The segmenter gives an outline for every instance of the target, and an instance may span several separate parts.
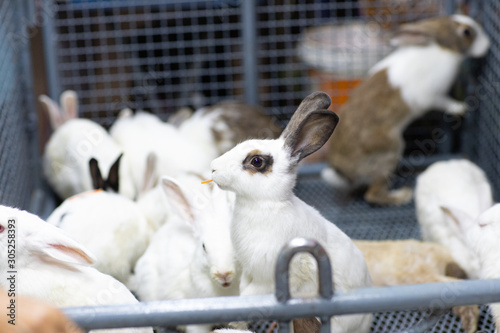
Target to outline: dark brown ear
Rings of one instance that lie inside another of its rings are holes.
[[[110,168],[108,175],[107,181],[107,185],[114,191],[118,194],[119,186],[119,168],[121,159],[123,155],[123,153],[121,153],[118,157],[117,159]]]
[[[285,129],[283,131],[280,137],[286,139],[291,133],[295,133],[305,118],[312,112],[319,110],[323,110],[327,109],[330,105],[331,101],[330,97],[324,92],[319,91],[311,94],[306,97],[301,103],[293,115]]]
[[[103,178],[99,168],[98,162],[95,158],[91,158],[89,161],[89,167],[92,180],[93,188],[96,189],[104,189],[105,186]]]
[[[313,153],[323,146],[330,137],[338,123],[339,117],[334,112],[326,110],[319,110],[308,114],[297,127],[294,131],[289,134],[286,138],[284,146],[291,150],[291,158],[297,163],[305,157]]]

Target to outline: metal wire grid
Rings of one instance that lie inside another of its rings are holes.
[[[37,179],[37,172],[34,162],[37,157],[34,148],[34,110],[29,107],[30,68],[26,58],[28,54],[28,44],[25,25],[27,19],[24,15],[23,1],[0,1],[0,72],[2,76],[0,83],[0,204],[9,205],[27,209],[30,203],[31,194],[36,185]]]
[[[482,63],[481,76],[470,94],[470,104],[474,106],[480,106],[467,118],[467,127],[464,145],[464,151],[485,170],[491,183],[492,183],[496,201],[500,200],[500,172],[499,163],[500,153],[498,148],[500,145],[500,136],[498,135],[500,127],[500,37],[500,23],[499,19],[500,15],[500,3],[497,1],[486,1],[482,3],[481,14],[482,23],[485,30],[491,39],[491,46],[486,58]]]

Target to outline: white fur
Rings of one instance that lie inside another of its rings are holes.
[[[319,212],[296,197],[293,193],[296,177],[296,165],[291,161],[290,151],[284,148],[284,138],[273,140],[249,140],[242,143],[212,162],[213,180],[223,189],[234,191],[237,195],[231,227],[231,235],[236,257],[242,268],[241,295],[270,294],[274,291],[274,274],[277,257],[283,246],[295,237],[304,237],[317,240],[326,248],[333,267],[333,281],[335,290],[346,291],[371,285],[371,280],[362,253],[345,234],[332,223],[323,218]],[[310,296],[317,293],[316,268],[312,258],[307,255],[298,255],[292,263],[291,274],[291,290],[293,294],[301,296]],[[332,332],[368,332],[371,324],[371,315],[336,316],[332,321]],[[242,168],[242,162],[249,152],[256,150],[273,157],[272,171],[268,173],[250,173]]]
[[[480,265],[479,278],[484,279],[496,279],[500,278],[500,208],[500,204],[495,204],[476,218],[474,218],[459,207],[443,206],[451,212],[454,217],[455,222],[459,224],[459,228],[466,243],[480,260]],[[490,304],[497,331],[500,326],[500,303]]]
[[[89,165],[89,161],[93,156],[99,163],[99,167],[103,175],[107,177],[109,169],[122,152],[118,146],[102,126],[88,119],[77,119],[77,94],[71,91],[66,91],[61,96],[61,105],[65,108],[60,108],[56,103],[43,94],[40,98],[49,113],[54,130],[45,147],[45,152],[43,158],[43,171],[50,185],[62,200],[76,194],[93,189]],[[123,162],[119,169],[119,193],[132,199],[135,195],[128,168]]]
[[[477,278],[479,269],[479,261],[464,242],[458,230],[439,206],[446,206],[459,208],[471,216],[476,217],[493,204],[492,191],[485,174],[478,166],[467,160],[438,161],[427,168],[417,179],[415,194],[416,211],[422,234],[423,240],[436,242],[448,247],[454,259],[467,273],[470,278]]]
[[[90,266],[94,257],[83,247],[59,229],[43,221],[38,217],[27,212],[4,206],[0,206],[0,223],[2,231],[0,233],[0,257],[3,263],[7,264],[8,233],[8,219],[15,219],[16,241],[16,256],[15,269],[17,273],[17,286],[16,291],[21,295],[33,297],[59,307],[122,304],[134,304],[139,303],[125,286],[110,276],[102,273]],[[110,330],[96,330],[91,332],[153,333],[151,327],[130,329]],[[0,273],[0,286],[5,289],[9,289],[7,278],[10,274],[4,268]]]
[[[73,238],[88,248],[97,258],[95,266],[98,270],[114,277],[123,283],[127,284],[136,262],[145,251],[153,234],[156,229],[149,225],[136,203],[131,200],[117,194],[100,191],[94,191],[81,194],[66,200],[48,217],[47,222],[64,230]]]
[[[202,185],[199,178],[191,176],[184,176],[175,181],[170,178],[162,178],[161,185],[170,204],[168,221],[158,231],[153,238],[150,245],[145,253],[139,260],[135,268],[134,288],[139,298],[144,301],[237,295],[239,291],[239,270],[234,261],[234,257],[229,230],[229,225],[234,202],[234,195],[216,188],[210,189],[211,184]],[[195,325],[187,327],[188,332],[210,332],[210,325]],[[174,193],[172,189],[172,184],[178,184],[182,192]]]
[[[377,64],[370,71],[370,75],[386,68],[390,85],[396,89],[400,89],[401,95],[403,99],[410,108],[413,118],[420,116],[425,112],[433,108],[442,109],[451,113],[460,114],[465,112],[465,106],[459,106],[458,101],[453,101],[446,96],[452,85],[455,80],[460,65],[464,58],[464,56],[455,52],[445,49],[436,44],[431,44],[427,46],[410,46],[398,48],[392,53]]]
[[[117,120],[110,129],[110,133],[113,138],[124,151],[127,163],[131,170],[134,183],[137,192],[139,192],[142,185],[146,166],[146,161],[148,154],[152,152],[156,154],[157,158],[157,176],[162,175],[176,176],[184,172],[190,171],[199,173],[208,172],[211,158],[203,148],[192,142],[179,132],[179,130],[172,125],[161,121],[157,116],[143,112],[137,112],[135,116],[131,117],[122,117]]]

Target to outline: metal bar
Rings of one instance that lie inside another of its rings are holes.
[[[57,65],[56,54],[57,37],[56,37],[54,20],[57,13],[57,4],[53,1],[43,1],[43,28],[42,26],[46,70],[47,80],[49,91],[48,93],[50,97],[57,100],[61,92],[61,88],[59,78],[59,73]]]
[[[292,299],[285,304],[279,303],[273,295],[247,296],[176,300],[134,304],[130,305],[65,308],[64,312],[78,324],[87,329],[179,325],[240,321],[269,320],[285,321],[292,318],[317,316],[321,318],[348,314],[431,309],[445,309],[459,305],[482,304],[500,302],[500,278],[490,280],[471,280],[455,282],[357,289],[346,293],[337,291],[332,299],[315,298],[309,299]]]
[[[285,245],[278,257],[275,272],[275,295],[278,301],[285,304],[290,298],[289,279],[289,267],[292,259],[298,252],[306,252],[311,254],[316,260],[318,264],[319,288],[319,293],[320,297],[327,299],[331,298],[333,294],[332,277],[332,271],[330,261],[325,250],[317,241],[303,238],[295,238]]]
[[[255,0],[244,0],[241,5],[242,15],[242,22],[243,50],[245,93],[245,102],[252,105],[257,105],[259,101],[258,98],[258,82],[257,59],[256,25],[256,8],[257,4]]]

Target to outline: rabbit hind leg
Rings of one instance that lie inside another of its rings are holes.
[[[403,187],[399,189],[393,190],[389,190],[388,183],[385,177],[378,179],[372,183],[370,185],[365,193],[364,198],[368,203],[382,205],[400,205],[405,204],[411,201],[413,194],[412,188],[407,187]]]

